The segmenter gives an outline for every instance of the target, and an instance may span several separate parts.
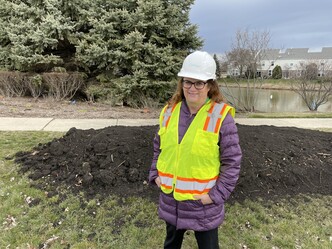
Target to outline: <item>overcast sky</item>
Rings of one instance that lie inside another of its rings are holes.
[[[190,12],[190,22],[199,26],[199,35],[204,41],[204,50],[210,53],[222,53],[229,51],[236,32],[238,29],[253,31],[269,31],[271,37],[270,48],[309,48],[315,50],[322,47],[332,47],[332,0],[262,0],[196,0]]]

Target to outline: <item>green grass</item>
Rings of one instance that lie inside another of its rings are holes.
[[[254,113],[240,114],[247,117],[248,118],[332,118],[332,113],[327,113],[329,112],[324,113],[314,112],[307,112],[303,113]]]
[[[97,199],[89,200],[84,199],[83,194],[73,195],[63,188],[60,194],[48,199],[43,191],[30,187],[30,181],[27,177],[17,174],[18,166],[14,164],[12,157],[17,152],[23,150],[29,150],[35,145],[49,141],[56,137],[60,137],[63,133],[49,132],[0,132],[0,248],[39,248],[46,244],[51,248],[95,248],[136,249],[162,248],[165,232],[164,222],[159,220],[157,216],[157,205],[144,198],[130,198],[126,199],[118,196],[112,196],[102,201]],[[257,201],[248,201],[226,206],[226,218],[224,224],[219,228],[220,242],[222,248],[251,248],[267,249],[276,248],[330,248],[332,232],[332,196],[300,196],[275,202]],[[186,234],[183,249],[196,248],[193,231]],[[36,205],[29,206],[27,201],[40,199]]]
[[[273,79],[246,79],[226,78],[223,78],[218,80],[219,85],[224,85],[236,87],[240,86],[241,87],[246,87],[248,83],[252,84],[255,83],[257,87],[259,87],[269,89],[290,89],[292,84],[297,82],[295,81],[297,80],[285,79],[277,79],[279,80]]]
[[[331,245],[330,238],[332,229],[331,204],[332,196],[313,197],[303,196],[298,197],[274,203],[254,202],[248,201],[241,205],[237,204],[228,208],[228,213],[225,224],[221,230],[221,237],[225,239],[225,243],[229,246],[225,248],[238,248],[239,244],[248,246],[250,248],[288,248],[329,248]]]

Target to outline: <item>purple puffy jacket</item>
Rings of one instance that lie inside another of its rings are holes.
[[[214,203],[204,206],[200,200],[194,201],[176,201],[171,194],[160,193],[158,214],[160,218],[180,229],[184,229],[198,231],[205,231],[213,229],[219,226],[224,221],[224,203],[229,197],[235,186],[239,176],[242,153],[239,143],[239,139],[236,126],[234,120],[228,113],[222,124],[219,136],[220,158],[221,164],[219,177],[216,185],[212,188],[208,194]],[[179,141],[181,141],[186,131],[196,115],[191,115],[188,107],[184,100],[180,110],[179,131]],[[154,180],[158,177],[158,173],[156,167],[157,162],[160,151],[160,138],[157,133],[154,139],[154,154],[152,164],[149,175],[149,182],[155,184]]]

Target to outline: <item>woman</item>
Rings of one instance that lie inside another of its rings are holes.
[[[235,109],[224,103],[217,83],[215,79],[216,64],[213,58],[206,52],[197,51],[187,56],[178,75],[180,79],[175,93],[167,105],[163,109],[160,115],[160,126],[154,140],[154,155],[149,177],[150,183],[156,184],[161,190],[158,213],[160,218],[166,221],[166,237],[163,248],[181,248],[184,232],[188,230],[194,230],[197,243],[200,249],[219,248],[218,235],[218,227],[224,220],[224,203],[229,197],[235,186],[238,179],[242,154],[240,148],[236,125],[233,118],[235,113]]]

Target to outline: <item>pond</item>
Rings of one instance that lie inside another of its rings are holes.
[[[267,112],[271,113],[282,112],[308,112],[309,110],[305,103],[302,99],[300,95],[290,90],[261,89],[255,89],[257,95],[255,105],[255,110],[261,112]],[[332,112],[332,98],[330,95],[329,101],[323,105],[318,107],[318,112]],[[242,94],[247,90],[242,87],[240,91],[238,87],[228,88],[231,95],[235,96],[236,99],[239,99],[240,94]],[[227,96],[227,92],[225,88],[222,87],[221,89],[224,94],[229,101],[233,101],[231,97]],[[253,92],[251,90],[251,95]]]

